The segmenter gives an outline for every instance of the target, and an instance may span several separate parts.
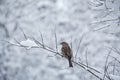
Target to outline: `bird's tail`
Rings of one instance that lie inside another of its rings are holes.
[[[73,67],[71,59],[68,59],[69,63],[69,67]]]

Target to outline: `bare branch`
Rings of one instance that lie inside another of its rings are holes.
[[[102,73],[101,72],[89,66],[79,62],[79,64],[83,65],[85,67],[94,71],[98,73]]]
[[[101,78],[93,72],[91,71],[92,70],[86,69],[86,67],[74,61],[71,61],[75,64],[76,64],[82,68],[96,77],[101,80],[103,79]]]

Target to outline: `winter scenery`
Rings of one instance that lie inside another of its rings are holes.
[[[0,0],[0,80],[120,80],[120,0]]]

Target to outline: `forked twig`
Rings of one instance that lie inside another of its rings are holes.
[[[39,47],[40,48],[47,49],[53,51],[54,51],[52,48],[44,44],[43,44],[34,38],[32,36],[32,38],[34,41]]]

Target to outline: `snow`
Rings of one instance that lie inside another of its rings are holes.
[[[21,40],[20,45],[27,46],[27,49],[31,49],[33,47],[40,47],[32,40],[28,39],[24,41],[22,41]]]
[[[82,36],[84,35],[83,39],[81,43],[80,48],[77,55],[77,60],[75,61],[79,61],[85,64],[86,64],[86,51],[87,49],[87,54],[88,66],[92,67],[96,69],[101,72],[102,72],[101,75],[97,74],[102,78],[103,77],[105,61],[107,56],[110,49],[109,47],[113,47],[117,49],[118,51],[120,48],[120,33],[119,35],[120,28],[118,24],[115,23],[118,21],[112,21],[104,23],[100,23],[92,24],[93,22],[97,22],[110,19],[114,19],[118,17],[120,14],[119,8],[120,0],[113,0],[114,4],[110,1],[106,0],[108,1],[108,8],[113,8],[108,11],[106,11],[104,5],[101,6],[103,7],[89,7],[92,5],[88,5],[88,1],[90,1],[95,2],[98,6],[99,4],[98,0],[0,0],[0,39],[10,41],[10,42],[16,44],[13,39],[16,39],[22,46],[26,46],[27,49],[21,48],[22,47],[12,45],[12,46],[5,42],[0,41],[0,80],[6,80],[2,78],[6,78],[9,80],[65,80],[98,80],[96,77],[87,72],[88,68],[83,69],[80,67],[74,64],[74,68],[69,68],[68,66],[68,62],[66,59],[54,54],[51,52],[44,50],[40,48],[32,48],[34,45],[34,47],[38,47],[38,46],[33,39],[32,39],[28,37],[33,37],[37,40],[41,42],[42,40],[41,41],[40,31],[42,34],[44,43],[48,46],[55,50],[56,50],[55,36],[54,31],[56,27],[56,30],[58,51],[60,52],[60,42],[65,41],[69,43],[69,44],[72,42],[73,55],[75,55],[79,42]],[[110,57],[109,60],[111,63],[108,72],[110,75],[112,79],[119,80],[120,78],[120,64],[116,61],[114,61],[114,58]],[[119,60],[120,60],[120,55],[114,51],[111,51],[111,55]],[[101,28],[107,25],[108,24],[111,26],[97,31],[92,31]],[[24,40],[24,35],[20,29],[21,28],[28,38]],[[112,13],[105,17],[105,15],[109,13],[110,10],[111,12]],[[9,33],[9,37],[5,36],[7,32],[8,35]],[[1,23],[5,25],[5,27],[2,27]],[[114,72],[114,68],[113,64],[115,64],[115,70]],[[106,34],[108,33],[115,33],[113,34]],[[99,2],[103,3],[103,1],[102,0]],[[99,9],[103,9],[100,12]],[[5,30],[7,29],[8,31]],[[47,57],[50,56],[52,57]]]

